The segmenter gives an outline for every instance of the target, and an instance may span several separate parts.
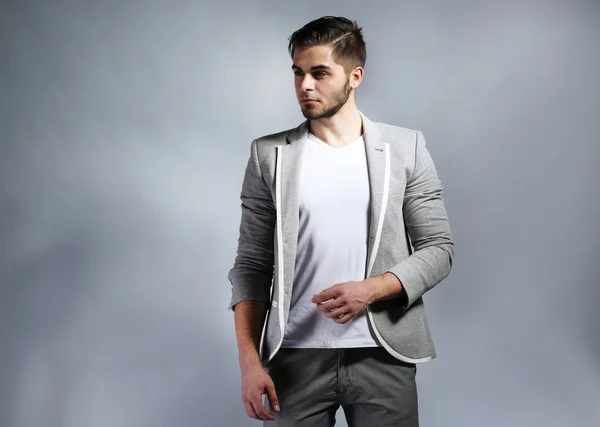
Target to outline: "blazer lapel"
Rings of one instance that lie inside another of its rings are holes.
[[[283,245],[284,270],[283,287],[286,319],[290,300],[296,256],[299,225],[299,183],[304,141],[308,134],[308,121],[305,121],[288,135],[280,151],[282,156],[281,163],[281,212],[277,212],[282,218],[282,234],[278,240],[278,245]]]
[[[378,245],[377,231],[382,213],[382,205],[387,197],[386,191],[386,152],[387,148],[385,143],[381,138],[381,133],[374,123],[361,113],[363,124],[363,135],[365,143],[370,189],[369,230],[369,237],[367,249],[367,277],[370,275],[373,263],[372,257],[376,256],[377,247],[375,247],[376,242]]]
[[[282,205],[281,203],[283,224],[285,224],[284,233],[284,238],[296,240],[297,236],[299,220],[299,184],[303,147],[303,141],[308,134],[308,123],[306,120],[286,137],[287,143],[283,145],[282,150]]]

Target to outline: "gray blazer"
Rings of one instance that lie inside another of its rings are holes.
[[[453,245],[449,223],[442,197],[442,187],[431,157],[426,147],[422,132],[381,123],[375,123],[362,115],[371,193],[367,258],[367,278],[390,272],[398,277],[406,291],[407,301],[396,298],[375,302],[367,308],[369,328],[380,345],[396,358],[409,363],[427,362],[436,356],[422,296],[447,276],[452,267]],[[299,222],[298,193],[299,172],[302,159],[302,140],[308,134],[308,120],[296,128],[260,138],[252,142],[251,155],[246,168],[241,193],[242,212],[236,260],[228,275],[232,287],[231,310],[240,301],[252,299],[264,301],[269,308],[260,347],[261,360],[266,363],[272,359],[281,345],[289,311],[294,273]]]

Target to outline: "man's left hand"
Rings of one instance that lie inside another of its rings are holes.
[[[338,324],[344,324],[364,311],[372,301],[372,290],[370,284],[365,281],[352,281],[348,282],[340,283],[328,288],[313,296],[312,301],[317,305],[317,309]]]

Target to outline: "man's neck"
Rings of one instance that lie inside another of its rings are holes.
[[[310,132],[319,139],[335,148],[340,148],[353,142],[361,136],[363,132],[362,125],[362,119],[358,110],[355,106],[350,107],[346,105],[332,117],[328,118],[310,121]]]

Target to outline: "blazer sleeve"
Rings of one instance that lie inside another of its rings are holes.
[[[425,145],[425,140],[421,131],[417,131],[415,146],[415,162],[413,172],[407,181],[403,205],[403,211],[405,226],[414,250],[412,254],[388,270],[400,280],[406,293],[405,308],[406,310],[425,293],[449,275],[452,265],[454,248],[449,221],[442,196],[442,187],[433,161]]]
[[[232,294],[229,309],[233,310],[236,304],[245,300],[260,300],[268,304],[270,300],[270,292],[274,270],[274,245],[273,241],[276,212],[270,190],[262,176],[258,157],[257,140],[251,144],[251,154],[246,167],[241,193],[241,218],[236,258],[233,267],[229,272],[228,277],[232,287]]]

